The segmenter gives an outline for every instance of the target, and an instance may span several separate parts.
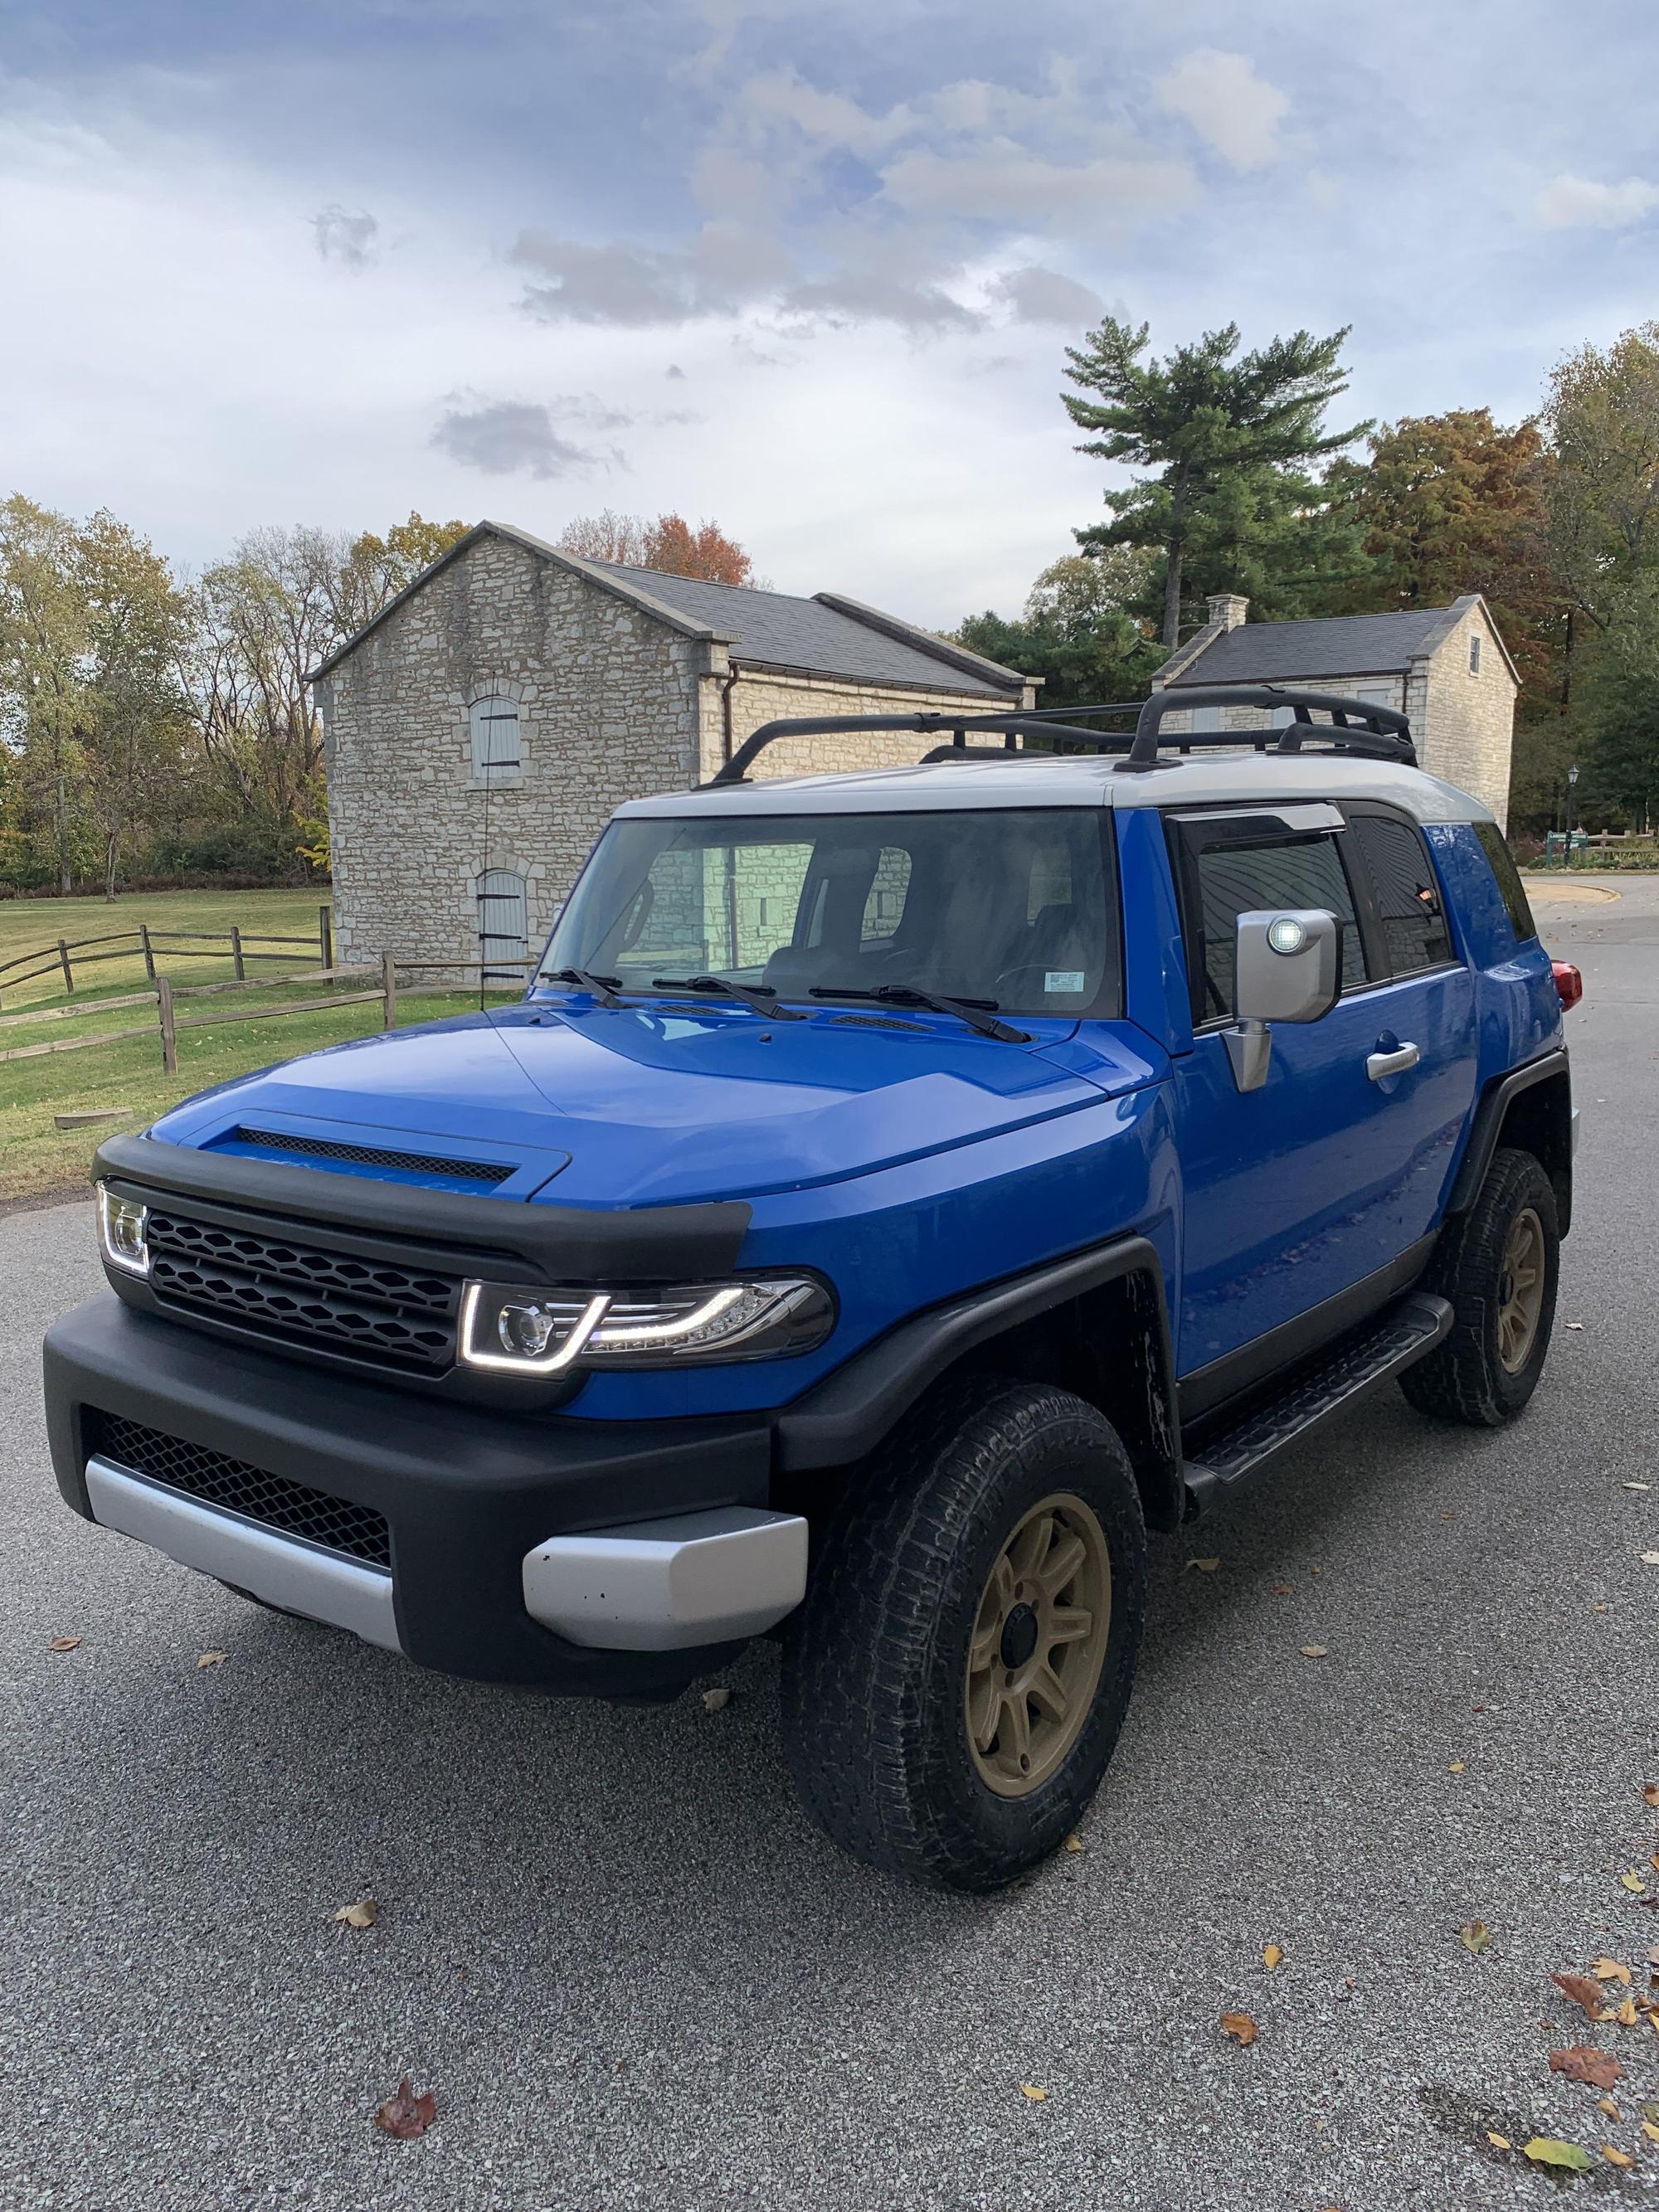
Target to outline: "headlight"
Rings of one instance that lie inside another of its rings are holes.
[[[147,1276],[150,1263],[147,1243],[148,1208],[142,1203],[117,1195],[100,1182],[96,1187],[100,1240],[105,1257],[112,1266],[133,1275]]]
[[[469,1281],[463,1288],[459,1347],[464,1364],[497,1371],[539,1376],[557,1373],[576,1363],[660,1366],[689,1359],[736,1360],[779,1356],[810,1348],[823,1340],[834,1320],[832,1300],[823,1285],[809,1278],[786,1278],[691,1285],[647,1295]]]

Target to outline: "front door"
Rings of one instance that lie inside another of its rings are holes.
[[[1174,816],[1168,823],[1180,895],[1195,1031],[1194,1050],[1174,1064],[1186,1193],[1177,1366],[1184,1379],[1351,1291],[1409,1254],[1431,1231],[1473,1082],[1468,1042],[1473,980],[1451,951],[1436,878],[1417,826],[1382,808],[1289,805]],[[1333,1011],[1314,1024],[1273,1025],[1268,1080],[1256,1091],[1239,1092],[1221,1032],[1232,1020],[1236,919],[1241,912],[1278,907],[1327,908],[1342,925],[1342,994]],[[1415,1045],[1417,1061],[1393,1073],[1378,1073],[1381,1058]]]

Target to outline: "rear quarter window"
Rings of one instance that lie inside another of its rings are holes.
[[[1355,811],[1350,817],[1351,827],[1370,878],[1390,972],[1397,978],[1448,963],[1455,958],[1437,879],[1421,836],[1413,824],[1396,816]]]
[[[1537,932],[1524,886],[1504,836],[1495,823],[1485,822],[1474,824],[1476,836],[1488,860],[1518,941],[1524,943],[1536,938]]]

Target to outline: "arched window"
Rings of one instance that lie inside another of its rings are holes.
[[[480,952],[485,979],[519,983],[528,981],[528,922],[526,886],[524,877],[511,870],[489,870],[478,876],[477,885],[477,926]]]
[[[521,769],[520,713],[516,702],[504,696],[492,694],[475,701],[470,709],[472,779],[476,783],[498,784],[518,781]]]

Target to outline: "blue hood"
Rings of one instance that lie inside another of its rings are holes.
[[[855,1176],[1103,1102],[1153,1077],[1135,1032],[1112,1025],[1030,1022],[1034,1042],[1023,1047],[978,1037],[950,1018],[903,1015],[904,1029],[871,1026],[830,1008],[799,1021],[775,1020],[748,1012],[578,1007],[537,1000],[342,1045],[216,1088],[164,1116],[154,1133],[171,1142],[295,1160],[319,1142],[510,1166],[496,1194],[605,1206],[758,1195]],[[301,1140],[298,1148],[266,1150],[257,1134]],[[412,1179],[446,1183],[441,1172],[428,1169]]]

